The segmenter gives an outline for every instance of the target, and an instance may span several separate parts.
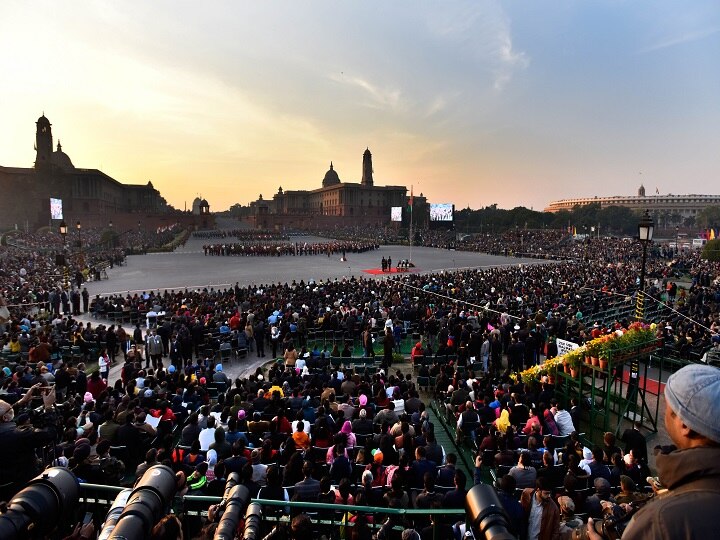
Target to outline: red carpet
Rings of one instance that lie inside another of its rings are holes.
[[[646,391],[654,395],[660,395],[663,391],[664,393],[665,383],[660,383],[656,380],[652,379],[645,379],[639,374],[638,388],[642,388],[644,387]],[[630,377],[629,370],[625,369],[623,372],[623,380],[624,384],[628,384]]]
[[[394,266],[390,271],[383,272],[381,268],[364,269],[363,272],[374,275],[381,275],[402,274],[411,273],[420,271],[416,267],[405,270],[398,271]]]

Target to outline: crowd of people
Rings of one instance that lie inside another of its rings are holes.
[[[378,245],[372,242],[342,241],[335,241],[331,242],[262,242],[249,244],[237,243],[207,244],[202,246],[205,256],[286,256],[325,255],[329,257],[336,254],[357,253],[378,249]]]
[[[289,234],[267,230],[249,229],[217,229],[213,230],[194,231],[192,237],[206,239],[223,239],[230,238],[240,240],[246,242],[250,241],[257,242],[261,242],[285,240],[289,240]]]
[[[50,300],[42,258],[26,254],[6,274],[5,298],[33,299],[44,310],[37,314],[13,304],[3,324],[2,350],[18,359],[1,370],[0,475],[7,483],[5,497],[12,495],[52,459],[86,482],[120,486],[160,462],[176,471],[179,493],[221,495],[229,473],[236,472],[254,497],[397,508],[464,508],[467,489],[481,477],[467,478],[453,449],[438,445],[438,429],[412,375],[393,369],[394,354],[404,336],[418,336],[412,357],[434,358],[420,367],[419,377],[436,377],[434,392],[460,437],[476,441],[479,450],[477,466],[509,467],[497,486],[516,532],[550,539],[579,525],[573,511],[601,518],[603,501],[640,499],[647,474],[647,450],[634,429],[623,434],[624,450],[608,435],[603,447],[585,449],[576,438],[577,410],[556,402],[551,385],[528,386],[511,378],[511,374],[554,355],[553,342],[560,338],[583,343],[598,331],[627,329],[628,320],[605,321],[597,327],[586,320],[636,291],[640,259],[637,249],[619,241],[613,247],[593,242],[569,245],[587,254],[570,262],[400,276],[381,280],[360,278],[254,285],[196,291],[170,291],[96,297],[88,307],[101,321],[84,324]],[[674,311],[665,311],[657,329],[667,346],[680,352],[689,344],[702,350],[718,345],[720,290],[717,265],[688,254],[670,260],[654,249],[647,264],[648,295],[665,298]],[[360,511],[347,514],[347,538],[371,538],[371,525],[380,525],[377,538],[397,538],[396,526],[417,531],[418,538],[428,538],[439,525],[450,535],[453,524],[435,516],[418,516],[410,523],[393,516],[381,525]],[[366,356],[379,356],[377,369],[340,369],[330,361],[343,353],[312,346],[317,333],[342,332],[344,342],[359,340]],[[223,349],[245,350],[259,357],[283,358],[248,377],[229,380],[219,359]],[[133,332],[101,319],[119,310],[143,314]],[[375,244],[336,242],[321,245],[317,254],[374,248]],[[699,422],[683,419],[710,441],[720,440]],[[671,292],[681,273],[691,279],[691,286]],[[216,523],[208,523],[197,536],[210,538]],[[114,383],[109,374],[114,363],[122,366]],[[535,240],[552,244],[557,238],[539,236]],[[121,455],[110,454],[111,447],[125,447]],[[517,502],[517,488],[525,488]]]
[[[106,269],[123,264],[127,254],[134,246],[143,249],[165,245],[181,232],[177,225],[155,231],[133,230],[111,238],[103,236],[107,231],[99,228],[69,229],[65,239],[57,232],[48,230],[36,233],[13,231],[5,235],[5,245],[0,246],[0,306],[11,309],[15,317],[34,316],[47,316],[60,313],[80,314],[82,304],[86,307],[82,312],[87,312],[88,302],[81,289],[85,282],[107,278]],[[0,316],[0,321],[7,317]]]

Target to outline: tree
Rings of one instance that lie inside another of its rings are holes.
[[[715,239],[713,240],[709,240],[704,247],[702,252],[701,257],[706,260],[716,262],[720,261],[720,239]]]
[[[697,226],[703,228],[710,227],[714,227],[720,224],[720,206],[709,206],[704,208],[697,214],[696,221]]]
[[[601,227],[601,231],[612,231],[621,234],[634,234],[637,230],[639,218],[635,212],[627,207],[615,206],[609,206],[601,210],[599,216],[599,222]]]

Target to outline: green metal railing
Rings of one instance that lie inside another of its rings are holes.
[[[466,511],[462,509],[443,508],[430,510],[420,509],[406,509],[307,502],[253,499],[249,502],[260,504],[263,508],[280,507],[281,511],[277,513],[269,512],[270,516],[263,516],[263,522],[270,525],[289,520],[291,515],[301,512],[309,514],[317,526],[329,527],[354,526],[348,520],[350,514],[362,513],[373,516],[373,527],[378,528],[388,516],[413,519],[418,517],[425,518],[428,523],[431,515],[441,517],[445,520],[465,521]],[[83,483],[80,486],[80,503],[85,505],[87,511],[91,511],[95,514],[97,523],[102,521],[118,493],[129,488]],[[197,520],[195,525],[199,524],[201,518],[206,517],[208,506],[222,502],[222,497],[184,495],[186,496],[176,496],[172,505],[175,513],[185,515],[184,525],[188,531],[194,525],[187,520]],[[287,507],[290,511],[289,515],[284,511]]]

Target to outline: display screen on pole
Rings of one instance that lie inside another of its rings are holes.
[[[453,205],[449,203],[435,203],[430,205],[430,221],[445,221],[449,222],[453,221]]]
[[[391,207],[391,221],[396,222],[401,222],[402,220],[402,207]]]
[[[62,199],[50,198],[50,209],[51,219],[56,220],[60,220],[64,219],[63,216],[63,206]]]

